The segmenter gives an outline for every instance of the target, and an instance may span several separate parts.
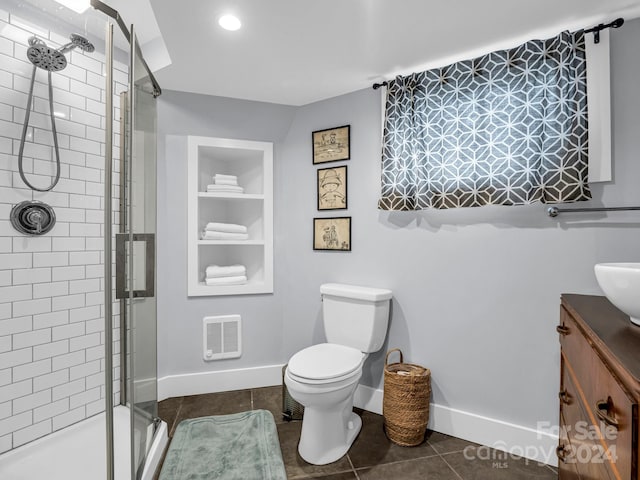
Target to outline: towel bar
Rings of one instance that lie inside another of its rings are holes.
[[[640,206],[613,207],[603,207],[581,208],[566,208],[560,209],[554,206],[547,209],[547,214],[551,217],[555,217],[562,213],[592,212],[607,211],[623,211],[640,210]]]

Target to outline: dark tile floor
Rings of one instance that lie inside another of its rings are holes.
[[[368,480],[425,480],[546,480],[557,479],[557,472],[551,467],[483,447],[469,442],[432,431],[427,432],[426,441],[418,447],[401,447],[389,441],[383,433],[383,416],[355,409],[363,418],[363,428],[348,454],[336,462],[322,466],[308,464],[297,454],[297,446],[301,429],[301,421],[285,422],[281,413],[281,386],[256,389],[172,398],[159,402],[159,416],[168,423],[171,438],[178,423],[185,419],[213,415],[234,413],[254,409],[265,409],[272,412],[277,425],[282,453],[287,473],[289,479]]]

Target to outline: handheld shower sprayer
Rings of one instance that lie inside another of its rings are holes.
[[[32,73],[21,139],[18,156],[18,166],[20,177],[27,186],[35,191],[44,192],[52,190],[58,182],[60,177],[60,159],[53,103],[53,92],[51,72],[63,70],[67,65],[66,53],[76,48],[90,53],[95,50],[94,45],[81,35],[74,34],[70,35],[70,42],[59,49],[48,47],[45,42],[34,36],[29,39],[29,47],[27,51],[27,57],[33,65]],[[25,145],[33,99],[33,94],[37,67],[47,71],[48,81],[49,110],[56,162],[56,170],[55,177],[51,184],[45,188],[36,187],[28,181],[24,173],[23,158]]]

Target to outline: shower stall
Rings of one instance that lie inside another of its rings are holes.
[[[156,198],[156,98],[162,92],[145,61],[133,25],[127,26],[118,12],[102,1],[86,0],[86,8],[55,0],[0,0],[0,477],[4,480],[60,479],[151,480],[167,442],[167,428],[157,415],[155,260]]]

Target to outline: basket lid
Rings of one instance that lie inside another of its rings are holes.
[[[293,355],[289,362],[288,367],[289,371],[294,375],[298,377],[317,380],[330,379],[346,375],[360,368],[365,357],[364,353],[354,348],[337,344],[323,343],[306,348]]]

